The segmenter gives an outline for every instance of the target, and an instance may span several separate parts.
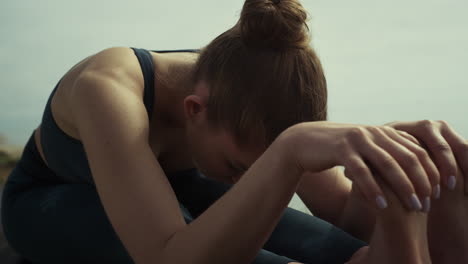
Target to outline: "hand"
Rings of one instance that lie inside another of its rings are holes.
[[[454,189],[457,181],[456,175],[463,175],[464,179],[465,195],[468,195],[468,141],[458,134],[447,122],[443,121],[422,120],[413,122],[393,122],[386,125],[407,133],[408,138],[412,137],[412,141],[416,141],[420,144],[427,150],[437,166],[441,176],[441,182],[450,189]],[[457,164],[461,171],[457,173]]]
[[[366,126],[325,122],[307,122],[290,127],[279,136],[277,140],[282,143],[285,154],[283,156],[287,164],[292,164],[291,171],[308,172],[318,172],[338,165],[345,166],[345,175],[353,181],[363,193],[367,200],[381,208],[385,208],[387,204],[385,197],[374,176],[378,173],[398,196],[401,202],[409,209],[420,210],[424,207],[427,212],[429,208],[432,189],[439,184],[439,175],[436,167],[424,149],[394,129],[388,126]]]

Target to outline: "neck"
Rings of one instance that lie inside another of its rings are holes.
[[[154,53],[155,75],[155,93],[153,115],[159,117],[172,126],[179,127],[184,126],[185,122],[183,103],[184,98],[192,92],[194,86],[191,79],[191,71],[194,65],[196,59],[195,54],[185,53],[161,53],[163,54]]]
[[[160,142],[162,150],[173,149],[172,142],[185,142],[185,125],[186,121],[183,102],[185,97],[192,93],[194,85],[191,80],[191,70],[195,64],[194,54],[182,53],[162,53],[164,54],[153,53],[155,69],[155,89],[153,103],[153,117],[151,122],[150,129],[160,136],[157,137]],[[168,131],[165,133],[159,133],[156,131]],[[164,138],[159,138],[163,135]]]

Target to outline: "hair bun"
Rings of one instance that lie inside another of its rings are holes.
[[[245,44],[250,47],[263,48],[283,49],[294,48],[304,48],[308,46],[310,40],[309,31],[306,23],[307,19],[307,13],[298,0],[246,0],[242,9],[239,24],[241,36]]]

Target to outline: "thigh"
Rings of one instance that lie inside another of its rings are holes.
[[[291,262],[295,262],[296,261],[285,256],[282,256],[267,250],[263,249],[261,249],[251,264],[287,264]]]
[[[290,262],[294,260],[309,263],[338,263],[342,264],[348,260],[354,252],[367,244],[362,241],[355,238],[331,224],[316,217],[291,208],[286,208],[279,222],[256,259],[257,263],[269,262],[262,260],[271,258],[280,261],[277,263],[286,263],[282,256],[287,256]],[[229,190],[231,185],[218,182],[205,177],[195,169],[173,175],[169,178],[180,202],[184,204],[193,216],[196,218],[213,203]]]
[[[83,184],[61,184],[50,186],[38,186],[30,188],[26,191],[10,195],[3,205],[5,235],[11,246],[22,256],[34,262],[41,263],[90,263],[101,262],[124,263],[133,263],[130,257],[112,227],[100,202],[97,192],[92,186]]]
[[[8,240],[14,249],[24,257],[36,263],[123,263],[127,264],[134,263],[114,231],[100,202],[97,192],[93,186],[82,184],[67,184],[44,186],[34,186],[30,184],[27,191],[23,191],[19,193],[14,192],[15,187],[11,185],[6,190],[6,195],[3,204],[6,215],[5,228],[8,232]],[[287,264],[295,260],[261,249],[251,264]],[[187,223],[193,220],[185,205],[179,204]]]
[[[263,247],[277,254],[283,255],[301,262],[319,264],[323,263],[332,264],[342,264],[349,260],[354,253],[360,248],[368,244],[352,236],[333,225],[316,217],[291,208],[286,208],[283,215],[274,230],[269,239]]]
[[[169,180],[179,202],[184,205],[193,217],[196,218],[225,193],[228,191],[231,185],[220,182],[207,178],[196,169],[189,170],[168,175]]]
[[[127,264],[134,263],[112,226],[101,203],[97,191],[94,186],[87,184],[50,184],[46,185],[35,182],[12,181],[5,186],[2,204],[2,216],[5,235],[11,247],[21,255],[34,263],[118,263]],[[181,209],[187,222],[191,221],[191,217],[187,210],[181,205]],[[20,179],[17,174],[21,172],[20,168],[11,175],[13,179]]]

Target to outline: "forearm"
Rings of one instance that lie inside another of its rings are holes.
[[[270,147],[249,169],[237,183],[224,195],[195,220],[183,229],[175,233],[167,243],[164,252],[165,263],[249,263],[267,240],[280,218],[296,189],[300,178],[300,174],[292,175]]]

